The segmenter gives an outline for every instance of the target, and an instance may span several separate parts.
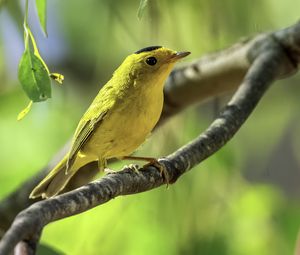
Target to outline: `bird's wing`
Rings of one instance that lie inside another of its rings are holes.
[[[96,128],[100,125],[108,111],[109,110],[102,111],[99,115],[94,118],[83,120],[80,122],[73,139],[73,143],[71,148],[67,162],[66,173],[69,168],[74,162],[77,154],[91,137]]]

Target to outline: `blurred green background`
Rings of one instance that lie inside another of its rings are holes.
[[[300,155],[299,86],[300,76],[296,76],[277,82],[271,88],[237,135],[220,151],[177,181],[175,185],[132,196],[120,197],[85,213],[50,224],[44,229],[39,254],[146,254],[218,254],[222,255],[283,254],[293,254],[300,224]],[[300,2],[296,0],[222,0],[176,0],[150,1],[141,20],[137,18],[139,0],[108,1],[91,0],[85,1],[61,1],[53,0],[48,2],[48,38],[42,37],[32,0],[30,4],[29,20],[42,55],[52,71],[65,74],[64,86],[53,85],[53,98],[44,103],[35,104],[32,111],[22,122],[16,122],[16,116],[29,102],[17,81],[17,65],[23,50],[22,19],[21,11],[25,1],[2,1],[0,15],[0,197],[4,197],[44,166],[72,135],[80,117],[101,86],[106,82],[125,56],[141,48],[151,45],[164,45],[177,50],[188,50],[192,52],[187,61],[228,46],[242,38],[261,32],[285,27],[294,23],[299,19]],[[174,117],[154,134],[139,150],[138,155],[155,156],[167,155],[195,137],[208,126],[215,116],[214,103],[210,102],[191,108]],[[128,162],[123,162],[111,167],[117,169]],[[222,98],[220,102],[225,103],[228,98]]]

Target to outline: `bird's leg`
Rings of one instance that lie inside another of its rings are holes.
[[[151,157],[147,157],[129,156],[125,156],[121,158],[125,160],[138,160],[145,161],[149,162],[142,167],[153,166],[159,169],[161,176],[166,180],[167,186],[169,183],[169,176],[168,172],[163,164],[162,164],[155,158]],[[136,167],[134,170],[136,171]]]
[[[138,160],[147,161],[149,162],[156,159],[152,158],[144,157],[128,156],[123,156],[125,157],[121,157],[120,160]],[[129,165],[125,165],[122,170],[129,169],[134,171],[134,172],[138,173],[139,165],[135,164],[131,164]]]
[[[100,158],[99,156],[98,161],[98,168],[100,172],[106,172],[104,173],[108,174],[116,172],[111,169],[107,168],[107,160],[103,158]]]
[[[98,161],[98,168],[100,172],[104,171],[107,166],[107,163],[105,159],[104,158],[100,158],[99,156]]]

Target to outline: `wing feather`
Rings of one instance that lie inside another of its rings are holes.
[[[73,139],[73,143],[70,151],[66,165],[66,173],[69,168],[74,163],[77,153],[83,148],[86,143],[91,137],[94,132],[99,126],[103,120],[108,111],[108,109],[100,114],[95,118],[81,121],[76,131]]]

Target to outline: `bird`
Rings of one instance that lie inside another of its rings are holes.
[[[171,72],[176,62],[191,53],[187,51],[178,52],[161,46],[150,46],[141,49],[127,56],[120,66],[115,70],[111,78],[100,90],[80,120],[77,127],[72,140],[71,149],[63,158],[32,191],[29,197],[33,199],[38,197],[47,198],[53,197],[59,194],[78,170],[85,165],[93,161],[98,161],[99,172],[105,170],[107,166],[107,160],[112,158],[123,159],[145,160],[151,163],[155,163],[155,158],[147,157],[134,157],[130,155],[147,139],[160,117],[162,111],[164,98],[163,89],[165,81]]]

